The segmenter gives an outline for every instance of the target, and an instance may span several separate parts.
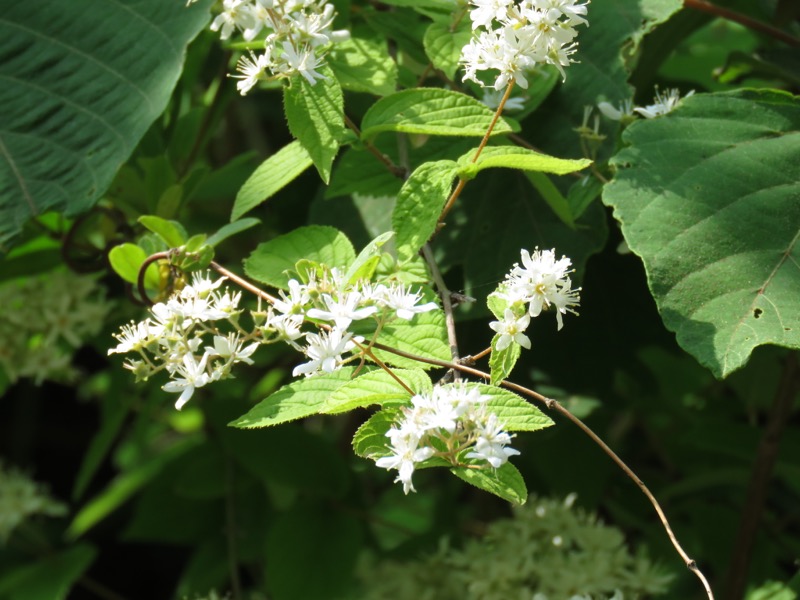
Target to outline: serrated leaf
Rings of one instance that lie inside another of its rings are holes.
[[[488,168],[506,168],[527,171],[544,172],[562,175],[581,170],[589,166],[592,161],[585,159],[562,159],[517,146],[486,146],[475,163],[471,161],[476,151],[470,151],[458,159],[459,166],[458,175],[463,178],[472,179],[481,171]]]
[[[229,426],[240,428],[255,428],[271,426],[291,421],[319,413],[331,394],[340,387],[349,381],[354,371],[355,367],[345,367],[330,373],[325,373],[297,380],[281,388],[258,404],[244,415],[229,424]]]
[[[472,485],[497,496],[514,504],[521,505],[527,501],[527,488],[520,472],[511,463],[507,462],[497,469],[475,469],[460,467],[449,469],[453,474]]]
[[[389,443],[386,434],[394,423],[399,413],[398,409],[384,409],[371,416],[356,432],[353,437],[352,446],[355,454],[363,458],[371,459],[390,454]]]
[[[138,218],[138,222],[150,231],[155,234],[170,248],[177,248],[185,244],[188,237],[183,227],[180,223],[152,215],[144,215]]]
[[[288,273],[294,273],[297,262],[304,259],[325,264],[332,267],[346,267],[354,261],[356,256],[351,243],[343,233],[332,227],[314,225],[299,228],[259,245],[244,262],[245,271],[248,276],[262,283],[288,290],[288,280],[292,278]]]
[[[235,221],[246,213],[267,200],[292,181],[309,167],[313,162],[310,154],[299,141],[295,140],[261,163],[240,189],[235,200],[231,216],[231,221]]]
[[[348,41],[335,43],[326,60],[328,64],[343,88],[352,91],[369,93],[382,96],[389,95],[395,91],[397,84],[397,65],[387,53],[384,43],[368,39],[351,37]]]
[[[472,36],[472,31],[469,19],[463,18],[458,23],[453,30],[451,23],[435,22],[430,25],[426,31],[423,41],[426,53],[435,67],[443,72],[449,79],[453,79],[458,68],[463,47],[468,44]]]
[[[144,0],[136,2],[98,2],[94,0],[39,0],[34,4],[17,2],[5,3],[0,27],[0,74],[4,83],[0,88],[0,104],[3,108],[0,141],[0,244],[7,245],[29,218],[53,210],[66,212],[69,217],[87,210],[104,195],[120,165],[126,161],[154,120],[163,113],[182,68],[187,44],[208,23],[208,1],[186,8],[185,3]],[[135,60],[131,59],[130,48],[137,48]]]
[[[393,237],[394,232],[385,232],[373,239],[359,254],[350,266],[344,277],[345,281],[352,284],[361,279],[365,279],[369,280],[372,276],[380,260],[382,246]]]
[[[394,377],[384,370],[380,369],[359,376],[340,387],[328,398],[321,411],[328,414],[336,414],[375,404],[383,406],[388,403],[408,403],[412,396]],[[429,377],[424,371],[417,369],[393,369],[393,373],[407,386],[415,393],[428,392],[432,391],[432,384]]]
[[[451,359],[450,347],[448,342],[444,316],[441,310],[436,310],[425,313],[418,314],[410,321],[398,320],[384,327],[381,331],[379,338],[380,343],[389,347],[417,355],[446,361]],[[386,363],[403,368],[414,368],[429,369],[434,367],[408,358],[401,357],[386,351],[374,349],[376,356]]]
[[[416,169],[404,184],[398,196],[392,216],[393,229],[397,232],[396,246],[399,259],[405,260],[414,256],[433,234],[441,212],[449,196],[456,170],[456,163],[447,159],[433,162],[425,163]]]
[[[667,116],[635,123],[625,131],[626,148],[613,159],[620,172],[604,192],[604,202],[613,208],[629,247],[643,259],[651,291],[667,328],[676,333],[678,343],[720,379],[745,364],[754,348],[767,343],[800,349],[800,245],[800,100],[782,92],[745,90],[736,92],[692,96]]]
[[[497,415],[500,422],[504,424],[504,431],[536,431],[554,425],[554,421],[530,402],[510,391],[500,387],[477,383],[475,384],[482,394],[491,397],[487,402],[488,408]]]
[[[213,234],[206,240],[206,244],[213,247],[217,246],[223,241],[256,225],[260,224],[260,220],[256,218],[246,218],[224,225]]]
[[[508,306],[508,301],[504,298],[500,297],[498,294],[494,292],[487,297],[487,306],[495,317],[500,320],[504,319],[505,310]]]
[[[329,182],[332,163],[339,149],[339,141],[345,132],[343,110],[344,106],[342,90],[338,82],[329,69],[325,68],[320,71],[327,79],[318,80],[314,85],[309,84],[303,77],[298,75],[293,78],[291,85],[284,88],[284,108],[289,128],[292,134],[309,154],[322,179],[326,184]]]
[[[492,349],[489,361],[492,384],[497,385],[503,380],[507,378],[520,356],[521,352],[521,348],[519,344],[513,341],[508,347],[501,351],[497,351],[496,346],[502,334],[496,334],[492,340],[491,345]]]
[[[117,274],[124,280],[135,285],[138,281],[138,275],[142,265],[147,258],[147,254],[140,246],[130,243],[125,243],[114,247],[110,250],[108,255],[109,263]],[[145,275],[145,283],[148,288],[154,289],[159,286],[159,276],[157,264],[150,264]]]
[[[495,113],[476,99],[460,93],[438,88],[418,88],[398,92],[379,100],[368,110],[363,119],[361,136],[362,140],[370,140],[380,133],[390,131],[428,135],[484,137]],[[510,133],[512,129],[505,120],[500,118],[494,127],[492,135]]]

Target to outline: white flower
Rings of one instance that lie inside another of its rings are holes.
[[[425,461],[433,455],[434,451],[431,447],[418,447],[420,440],[419,436],[413,433],[402,433],[396,429],[391,429],[386,435],[391,438],[392,443],[391,447],[393,452],[391,455],[376,459],[376,466],[387,469],[397,469],[399,473],[395,481],[403,484],[404,493],[407,494],[411,491],[416,491],[411,480],[415,468],[415,464]]]
[[[300,346],[295,342],[306,334],[300,330],[304,321],[304,316],[291,314],[283,315],[276,315],[270,311],[265,328],[275,330],[281,339],[294,347],[298,350],[302,350]]]
[[[601,102],[598,104],[598,108],[603,115],[612,120],[619,121],[628,120],[634,117],[634,112],[632,100],[627,99],[622,102],[618,108],[608,102]]]
[[[210,357],[220,357],[231,363],[240,362],[244,362],[249,365],[253,365],[253,361],[250,357],[260,345],[256,342],[251,344],[244,348],[241,340],[238,334],[230,333],[225,337],[214,335],[214,347],[206,347],[206,354]]]
[[[282,74],[289,77],[296,73],[298,73],[307,80],[310,85],[314,85],[317,80],[328,78],[315,70],[321,67],[321,61],[314,51],[313,47],[309,46],[296,50],[290,42],[283,42],[283,52],[280,57],[280,61],[286,64],[279,64],[278,68]]]
[[[334,328],[329,332],[323,332],[319,334],[308,333],[306,337],[307,346],[304,352],[311,360],[296,367],[293,371],[293,376],[304,375],[308,376],[321,371],[330,373],[338,369],[342,362],[342,354],[355,348],[352,333],[344,332]]]
[[[362,297],[360,293],[356,291],[352,291],[335,300],[330,294],[322,294],[322,299],[328,310],[324,310],[313,308],[308,310],[307,315],[309,318],[320,319],[326,321],[334,321],[336,328],[342,330],[347,329],[353,320],[360,320],[368,317],[375,313],[379,309],[375,306],[371,306],[362,308],[356,308],[358,304],[362,301]]]
[[[180,292],[179,296],[183,299],[190,299],[198,297],[203,298],[207,297],[222,285],[226,278],[222,277],[212,282],[209,273],[204,274],[200,272],[194,272],[192,276],[192,280],[191,284],[185,286]]]
[[[504,94],[503,90],[496,90],[492,88],[485,88],[481,100],[482,103],[495,111],[499,106]],[[524,103],[527,98],[519,96],[508,98],[503,108],[504,112],[512,112],[524,109]]]
[[[237,83],[237,89],[241,95],[246,95],[256,84],[260,80],[268,79],[267,70],[271,68],[273,64],[268,50],[265,54],[256,55],[250,52],[249,57],[244,55],[238,60],[236,68],[240,75],[233,75],[234,78],[239,79]]]
[[[668,113],[675,109],[681,100],[679,90],[672,88],[662,95],[656,88],[656,95],[654,104],[649,105],[645,107],[637,107],[632,110],[649,119],[654,118]],[[694,90],[692,90],[684,97],[687,98],[694,94]]]
[[[128,325],[122,326],[120,333],[113,335],[120,343],[114,348],[108,350],[108,354],[117,353],[126,353],[131,351],[138,350],[142,348],[159,337],[163,327],[159,327],[152,324],[149,320],[137,323],[132,322]]]
[[[310,298],[306,288],[297,281],[293,279],[288,281],[289,295],[287,296],[283,290],[279,290],[280,300],[276,300],[273,304],[274,308],[283,313],[288,314],[296,314],[305,315],[306,307],[310,302]]]
[[[504,350],[510,346],[512,341],[529,350],[531,346],[530,339],[523,333],[527,328],[530,322],[530,317],[527,313],[518,319],[512,309],[506,308],[504,312],[504,317],[502,321],[494,321],[489,324],[490,328],[501,335],[496,344],[495,350],[500,351]]]
[[[223,0],[223,10],[212,22],[210,29],[213,31],[220,31],[220,36],[222,40],[227,40],[236,28],[244,30],[254,27],[256,22],[252,7],[247,0]]]
[[[485,423],[479,426],[479,436],[475,443],[475,449],[467,454],[465,458],[475,458],[485,460],[494,468],[498,468],[507,461],[509,456],[520,455],[519,451],[506,446],[511,442],[512,436],[506,432],[502,431],[503,426],[498,420],[496,414],[490,413]]]
[[[417,306],[417,302],[422,298],[421,292],[413,292],[400,284],[390,287],[386,287],[382,289],[383,295],[378,301],[384,306],[396,311],[397,317],[407,320],[413,319],[414,314],[425,312],[439,308],[435,302],[430,302]]]
[[[206,364],[209,356],[205,353],[198,363],[192,353],[187,353],[183,356],[182,365],[175,366],[175,373],[181,376],[165,384],[162,389],[168,392],[182,392],[175,404],[175,409],[180,410],[191,397],[196,389],[205,385],[211,381],[211,377],[206,372]]]

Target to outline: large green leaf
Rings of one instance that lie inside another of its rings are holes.
[[[104,194],[121,164],[127,159],[155,118],[163,112],[183,65],[186,45],[207,24],[209,0],[185,8],[184,2],[157,0],[69,0],[38,0],[34,3],[5,2],[0,23],[0,154],[0,244],[8,244],[30,217],[55,209],[73,215],[88,209]]]
[[[328,399],[321,410],[328,414],[336,414],[375,404],[379,405],[408,403],[412,396],[395,377],[416,393],[432,391],[432,383],[423,370],[394,369],[392,373],[379,369],[360,376],[339,387]]]
[[[388,95],[394,92],[397,84],[397,65],[388,54],[381,41],[353,37],[347,41],[336,43],[327,58],[328,63],[342,87],[349,90],[370,93],[382,96]]]
[[[293,78],[290,86],[284,87],[284,107],[289,129],[307,152],[325,183],[329,183],[332,163],[339,149],[339,142],[344,133],[344,101],[341,87],[329,69],[325,68],[321,71],[326,77],[312,85],[299,75]]]
[[[462,93],[436,88],[419,88],[397,92],[378,101],[367,111],[362,121],[362,139],[368,140],[385,131],[391,131],[429,135],[460,136],[482,137],[486,133],[495,113],[477,100]],[[501,117],[493,130],[493,135],[511,132],[511,127]]]
[[[787,94],[771,91],[742,91],[738,92],[693,96],[667,116],[633,124],[624,135],[629,146],[614,158],[620,169],[613,183],[605,189],[604,202],[613,207],[630,249],[643,258],[651,290],[666,326],[677,334],[678,343],[720,378],[745,364],[754,347],[770,343],[800,349],[800,142],[800,100]]]
[[[332,267],[346,267],[354,261],[356,256],[352,245],[345,235],[333,227],[321,226],[307,226],[299,228],[259,245],[245,261],[244,266],[248,276],[260,282],[280,288],[288,289],[288,282],[299,260],[308,260],[320,262]]]
[[[473,469],[465,467],[452,468],[451,472],[461,479],[475,486],[498,496],[514,504],[521,505],[527,501],[527,489],[521,474],[510,462],[506,462],[498,469],[485,468],[479,469]]]

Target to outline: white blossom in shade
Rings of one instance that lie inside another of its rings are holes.
[[[499,106],[505,93],[501,90],[496,90],[492,88],[485,88],[481,100],[482,103],[495,111]],[[507,99],[503,109],[504,112],[512,112],[519,111],[524,109],[524,102],[528,99],[520,96],[515,96]]]
[[[479,432],[474,449],[465,456],[471,458],[486,460],[495,469],[503,465],[508,459],[508,457],[521,454],[520,452],[507,446],[511,442],[512,436],[503,430],[503,426],[498,420],[497,416],[493,413],[489,413],[488,417],[485,422],[478,427]]]
[[[504,317],[502,321],[494,321],[489,324],[490,328],[500,335],[495,346],[495,350],[500,351],[507,349],[513,341],[526,349],[530,349],[531,343],[529,338],[524,333],[530,322],[530,317],[527,313],[518,318],[511,309],[506,308],[504,312]]]
[[[321,371],[330,373],[338,369],[342,363],[342,354],[355,348],[354,339],[361,342],[361,338],[354,338],[350,332],[343,332],[335,328],[328,332],[321,332],[320,334],[308,333],[306,337],[307,347],[303,350],[307,357],[312,359],[307,362],[299,365],[293,370],[293,376],[303,375],[309,376]]]
[[[266,328],[274,330],[278,334],[279,338],[286,342],[298,350],[302,350],[301,346],[295,342],[306,334],[301,330],[304,320],[303,315],[295,315],[291,314],[281,315],[277,315],[270,313],[267,320]]]
[[[654,103],[645,107],[636,107],[633,110],[644,117],[649,119],[664,115],[675,109],[681,101],[679,90],[673,88],[667,91],[663,94],[656,89],[656,94]],[[691,90],[684,98],[688,98],[694,94],[694,90]]]
[[[253,12],[253,8],[249,0],[223,0],[223,11],[215,17],[210,27],[212,31],[220,31],[220,36],[222,40],[227,40],[237,28],[242,30],[253,28],[256,24],[255,16]]]
[[[606,117],[615,121],[621,121],[628,120],[635,118],[632,100],[626,99],[620,103],[619,108],[608,102],[599,102],[598,107],[599,111]]]
[[[397,284],[393,286],[384,288],[382,298],[379,300],[382,305],[396,312],[397,317],[407,320],[412,319],[415,314],[426,312],[436,309],[439,306],[434,302],[429,302],[418,306],[417,303],[422,297],[421,292],[413,292],[402,285]]]
[[[375,306],[369,306],[361,308],[356,308],[362,300],[362,295],[357,291],[353,291],[343,294],[337,301],[330,294],[323,294],[322,298],[327,310],[312,308],[307,311],[308,318],[319,319],[325,321],[333,321],[337,329],[346,330],[353,321],[367,318],[377,312],[378,308]]]
[[[392,429],[386,434],[391,440],[392,454],[377,459],[376,464],[379,468],[392,469],[398,470],[398,475],[395,481],[403,484],[404,493],[407,494],[411,491],[416,491],[412,483],[412,477],[416,463],[420,463],[431,457],[434,452],[433,448],[424,446],[419,448],[420,437],[415,433],[403,432],[396,429]]]
[[[206,372],[206,366],[208,358],[207,354],[203,355],[198,363],[194,355],[190,353],[186,353],[183,357],[182,364],[175,367],[175,372],[178,376],[164,385],[162,389],[170,393],[180,392],[180,395],[175,404],[175,409],[180,410],[192,396],[196,388],[202,387],[212,380],[211,376]]]

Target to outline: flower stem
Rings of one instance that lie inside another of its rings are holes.
[[[684,7],[703,12],[734,22],[738,23],[752,30],[763,33],[781,41],[791,46],[800,47],[800,39],[790,34],[770,25],[729,9],[715,5],[705,0],[684,0]]]

